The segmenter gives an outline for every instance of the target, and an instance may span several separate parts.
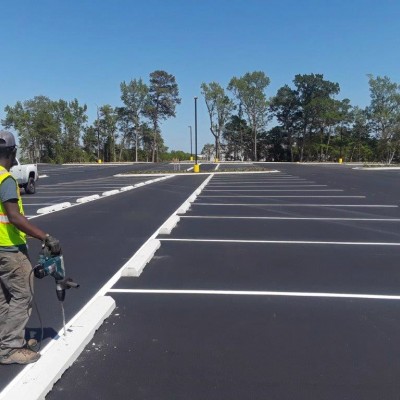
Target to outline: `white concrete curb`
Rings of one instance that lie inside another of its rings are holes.
[[[184,214],[189,210],[190,206],[191,205],[189,201],[188,200],[184,202],[177,211],[176,214]]]
[[[64,203],[60,203],[45,207],[37,210],[37,213],[40,214],[44,214],[56,211],[59,211],[66,208],[71,207],[71,203],[69,202],[62,202]]]
[[[46,348],[41,357],[36,363],[28,365],[0,394],[0,399],[4,400],[9,399],[19,399],[30,400],[45,399],[46,394],[51,390],[53,386],[61,377],[64,372],[70,367],[93,337],[95,332],[115,308],[115,301],[109,296],[99,296],[68,328],[66,336],[59,336],[50,344]]]
[[[121,192],[128,191],[134,189],[134,186],[132,185],[124,187],[123,186],[120,190]]]
[[[79,198],[75,201],[78,203],[84,203],[95,200],[99,199],[101,197],[97,194],[93,195],[80,198]]]
[[[152,239],[145,244],[145,246],[142,246],[129,261],[125,266],[124,270],[122,271],[121,276],[138,277],[141,273],[146,265],[153,257],[155,253],[159,248],[161,244],[159,240],[155,239]]]
[[[103,192],[102,195],[103,196],[109,196],[114,195],[119,193],[121,192],[117,189],[113,190],[111,190]]]
[[[159,178],[150,181],[142,182],[138,183],[133,186],[132,185],[108,191],[102,193],[102,195],[97,194],[76,199],[76,204],[72,204],[68,202],[57,204],[51,205],[37,210],[38,215],[32,216],[28,219],[37,218],[48,213],[59,211],[66,208],[71,207],[77,206],[91,201],[98,200],[102,198],[131,190],[145,185],[172,178],[174,176],[163,176]]]
[[[197,194],[192,194],[188,199],[187,201],[190,203],[194,202],[196,200],[197,196]]]
[[[180,220],[180,217],[177,215],[172,215],[171,217],[166,220],[164,224],[160,227],[159,232],[159,234],[168,234],[168,236],[171,232],[173,230]]]

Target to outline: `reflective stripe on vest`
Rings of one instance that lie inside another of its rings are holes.
[[[5,210],[4,206],[2,202],[0,202],[0,246],[4,247],[9,246],[15,246],[19,245],[26,244],[26,235],[21,231],[17,229],[14,225],[10,223]],[[17,192],[18,200],[18,205],[20,213],[24,216],[24,212],[18,184],[14,177],[7,171],[4,167],[0,166],[0,186],[6,178],[11,177],[15,183]]]

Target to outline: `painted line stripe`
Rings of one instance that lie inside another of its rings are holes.
[[[204,189],[204,191],[211,192],[342,192],[345,190],[339,189]]]
[[[400,242],[348,242],[314,241],[289,241],[267,240],[250,240],[228,239],[199,239],[177,238],[159,238],[160,241],[190,242],[196,242],[219,243],[234,243],[257,244],[301,244],[324,245],[350,245],[373,246],[400,246]]]
[[[400,300],[400,295],[361,294],[341,293],[329,293],[307,292],[288,292],[266,291],[235,291],[213,290],[183,290],[161,289],[110,289],[109,292],[112,293],[146,294],[178,294],[201,295],[225,295],[248,296],[271,296],[294,297],[308,297],[331,298],[360,299],[393,300]]]
[[[271,220],[310,220],[333,221],[360,221],[383,222],[400,222],[400,218],[341,218],[319,217],[271,217],[239,216],[200,216],[182,215],[181,218],[204,219],[238,219]]]
[[[24,202],[23,204],[24,208],[28,206],[36,206],[49,205],[53,205],[53,203],[26,203]],[[59,198],[58,196],[57,198]]]
[[[366,196],[346,196],[348,195],[339,196],[331,195],[333,196],[321,195],[314,195],[316,196],[310,195],[201,195],[202,198],[257,198],[357,198],[359,199],[366,198]]]
[[[291,204],[257,203],[252,204],[250,203],[204,203],[196,202],[192,205],[209,206],[248,206],[252,207],[256,206],[291,207],[348,207],[371,208],[398,208],[398,205],[354,205],[342,204],[344,205],[338,204]]]
[[[235,181],[227,179],[225,179],[213,180],[213,184],[229,184],[256,183],[274,183],[278,182],[282,183],[291,182],[300,182],[298,183],[314,182],[306,179],[296,179],[292,178],[288,179],[277,178],[275,179],[271,179],[255,180],[247,179],[239,181]]]
[[[296,184],[292,185],[280,184],[282,185],[265,185],[265,187],[272,188],[279,188],[284,187],[282,188],[289,187],[287,188],[298,187],[326,187],[329,185],[307,185],[299,184],[301,185]],[[213,185],[209,184],[208,187],[219,188],[217,187],[225,188],[229,187],[236,188],[239,186],[235,185]],[[249,188],[254,187],[259,189],[260,185],[256,185],[250,184],[249,185],[245,184],[241,184],[239,187]]]

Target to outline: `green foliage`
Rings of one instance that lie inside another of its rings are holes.
[[[370,105],[364,109],[352,106],[349,99],[339,99],[340,84],[326,80],[322,74],[295,75],[292,87],[284,85],[268,101],[265,92],[271,81],[263,71],[255,71],[231,79],[226,91],[218,82],[201,83],[201,91],[207,107],[214,144],[206,144],[202,150],[204,158],[211,160],[215,157],[227,160],[320,161],[336,161],[341,157],[344,161],[383,162],[400,162],[400,86],[388,77],[368,75],[371,98]],[[150,74],[149,85],[139,78],[120,84],[122,104],[117,107],[107,104],[97,107],[97,118],[88,125],[87,106],[76,99],[68,101],[62,99],[54,101],[45,96],[39,96],[4,107],[5,116],[1,123],[7,129],[12,129],[19,135],[19,145],[22,151],[21,159],[28,162],[96,162],[99,158],[106,162],[119,161],[131,161],[182,160],[189,159],[189,154],[178,150],[169,152],[165,145],[161,130],[161,122],[176,115],[176,107],[180,104],[179,91],[174,75],[158,69]],[[267,130],[267,122],[273,118],[276,124]]]
[[[257,137],[259,130],[263,128],[265,124],[268,107],[268,102],[266,98],[265,91],[270,82],[270,80],[263,71],[256,71],[251,73],[247,73],[241,77],[233,77],[228,86],[228,90],[230,90],[239,103],[247,117],[249,125],[253,133],[254,159],[256,161],[258,160],[257,153]]]
[[[215,82],[211,82],[210,84],[202,83],[201,87],[202,93],[205,99],[210,121],[210,130],[215,139],[215,157],[220,159],[220,140],[224,127],[234,108],[234,102],[226,95],[222,86]]]
[[[152,162],[156,161],[156,156],[162,151],[158,137],[160,136],[159,127],[161,121],[176,116],[176,105],[180,104],[181,100],[179,97],[179,90],[174,76],[162,70],[156,70],[150,74],[150,82],[149,91],[146,104],[144,108],[144,115],[148,117],[153,124]]]

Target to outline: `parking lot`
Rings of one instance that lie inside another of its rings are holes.
[[[116,299],[117,308],[99,330],[91,343],[48,395],[49,399],[85,398],[90,399],[131,398],[144,399],[244,399],[311,399],[397,399],[400,388],[397,377],[400,372],[400,353],[397,339],[400,333],[399,312],[400,276],[398,267],[400,250],[398,171],[357,171],[345,166],[281,165],[279,174],[215,174],[170,235],[158,235],[161,247],[138,278],[126,277],[120,279],[107,293]]]

